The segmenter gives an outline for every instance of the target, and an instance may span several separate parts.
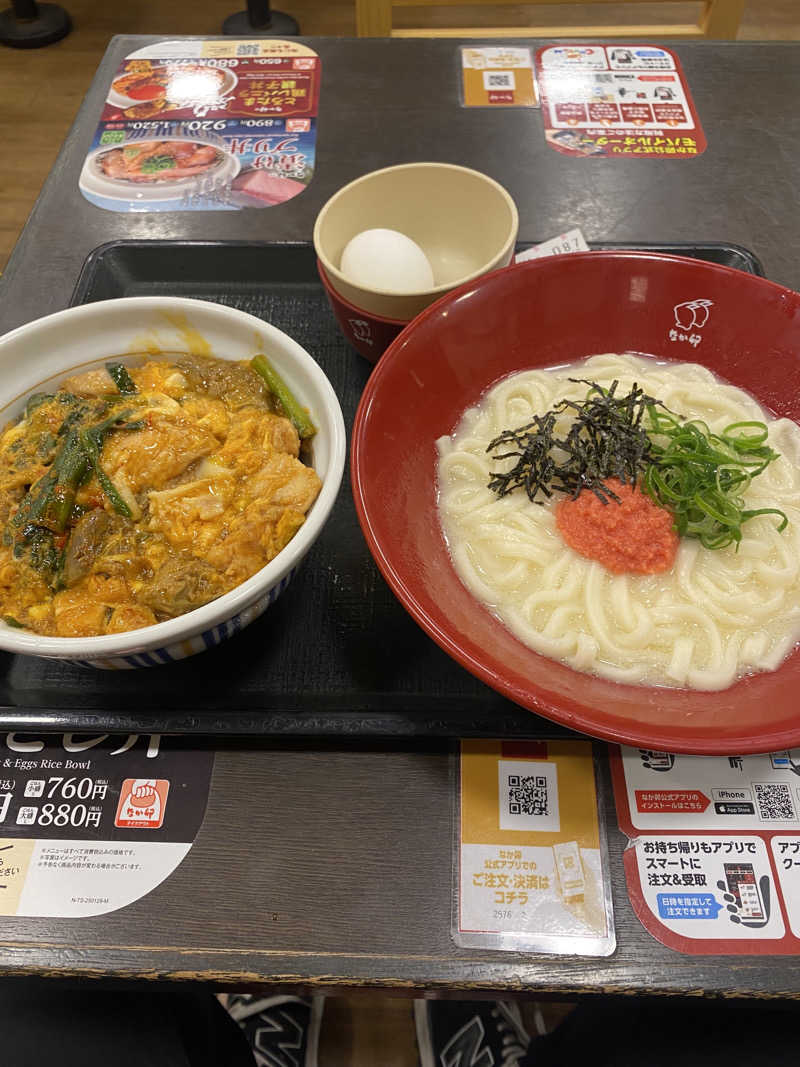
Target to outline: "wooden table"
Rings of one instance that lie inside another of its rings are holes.
[[[792,997],[800,993],[800,961],[792,957],[687,957],[666,949],[645,933],[630,909],[622,877],[622,846],[606,781],[604,804],[614,884],[618,950],[607,960],[457,950],[450,940],[453,746],[431,739],[416,742],[219,741],[207,815],[194,847],[173,876],[137,904],[103,917],[78,920],[0,919],[0,968],[5,973],[136,979],[204,980],[221,987],[267,984],[322,989],[371,988],[571,995],[581,993],[723,994]],[[112,238],[309,240],[316,212],[333,191],[354,176],[381,165],[423,158],[470,164],[495,176],[507,186],[519,205],[522,240],[543,239],[579,223],[588,239],[627,241],[715,240],[740,243],[759,254],[771,279],[800,289],[800,121],[795,110],[800,87],[800,49],[795,45],[698,43],[676,45],[709,142],[708,151],[696,160],[571,160],[546,147],[537,111],[467,111],[458,104],[456,41],[309,39],[324,62],[316,176],[306,193],[281,207],[261,212],[117,216],[91,207],[78,193],[77,178],[111,74],[121,57],[152,38],[115,38],[22,236],[0,286],[0,327],[4,330],[66,305],[84,257],[95,247]]]

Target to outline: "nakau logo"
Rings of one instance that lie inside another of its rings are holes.
[[[698,299],[687,301],[674,306],[675,326],[684,330],[701,329],[705,326],[709,318],[709,310],[713,305],[712,301],[705,299]]]
[[[358,319],[349,319],[348,321],[353,331],[355,338],[359,341],[372,345],[373,341],[371,334],[370,324],[366,320]]]

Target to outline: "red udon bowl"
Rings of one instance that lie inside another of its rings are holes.
[[[386,351],[369,380],[358,409],[352,439],[352,482],[357,512],[367,542],[386,580],[412,616],[445,651],[487,684],[525,708],[590,735],[648,748],[699,754],[737,754],[772,751],[800,745],[800,652],[795,651],[777,671],[748,676],[722,692],[708,692],[621,684],[579,672],[528,649],[462,585],[450,559],[437,514],[436,439],[452,432],[464,412],[496,381],[519,370],[571,362],[598,353],[627,351],[703,364],[724,379],[752,393],[769,412],[800,422],[800,295],[762,279],[731,269],[667,255],[626,252],[593,252],[533,261],[495,272],[448,295],[419,315]]]

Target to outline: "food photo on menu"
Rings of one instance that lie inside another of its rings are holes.
[[[166,58],[161,47],[144,48],[125,59],[111,83],[99,124],[81,173],[80,188],[84,196],[99,207],[118,212],[151,212],[197,210],[234,210],[275,206],[301,194],[313,177],[315,161],[316,113],[319,95],[320,59],[312,50],[300,45],[287,49],[277,46],[272,57],[268,46],[252,59],[233,56],[208,57],[201,47],[175,42],[176,55]]]

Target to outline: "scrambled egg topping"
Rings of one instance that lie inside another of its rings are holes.
[[[297,532],[322,485],[316,472],[301,460],[299,435],[259,377],[247,365],[195,356],[175,355],[128,368],[126,392],[104,368],[65,379],[56,393],[32,397],[21,419],[5,428],[0,439],[0,615],[9,623],[45,635],[81,637],[129,631],[185,613],[233,589],[272,560]]]

